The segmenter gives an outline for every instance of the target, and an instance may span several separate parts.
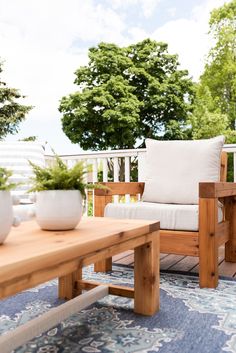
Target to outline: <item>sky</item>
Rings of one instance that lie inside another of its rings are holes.
[[[58,110],[60,98],[76,91],[77,87],[74,83],[76,69],[88,63],[87,50],[102,41],[115,43],[121,46],[132,44],[147,38],[168,43],[170,54],[178,54],[181,69],[187,69],[192,77],[196,82],[203,71],[205,58],[213,42],[208,34],[208,23],[211,10],[220,6],[230,0],[19,0],[0,0],[0,59],[3,63],[3,71],[1,78],[9,87],[18,88],[22,95],[26,96],[22,103],[34,106],[24,122],[20,126],[19,134],[7,137],[5,141],[15,141],[29,136],[36,135],[41,143],[47,142],[47,150],[51,147],[59,154],[71,154],[80,153],[81,149],[78,144],[72,144],[63,132],[61,125],[61,115]]]

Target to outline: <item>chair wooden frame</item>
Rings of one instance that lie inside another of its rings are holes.
[[[221,182],[203,182],[199,183],[199,231],[184,231],[160,230],[160,252],[199,257],[199,283],[201,288],[205,287],[214,288],[218,285],[218,250],[221,245],[225,244],[225,261],[236,262],[236,183],[226,182],[227,164],[227,153],[223,151],[221,161]],[[104,211],[106,204],[112,202],[112,195],[123,195],[128,194],[133,195],[142,194],[144,189],[144,183],[140,182],[109,182],[104,184],[110,189],[95,189],[95,216],[104,216]],[[95,264],[95,271],[107,271],[111,269],[111,259],[108,259]],[[223,202],[223,221],[218,224],[218,202]]]

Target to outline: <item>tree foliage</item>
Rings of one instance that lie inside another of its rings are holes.
[[[221,7],[212,11],[209,24],[210,24],[210,33],[213,37],[215,41],[215,44],[209,53],[207,62],[204,73],[201,77],[201,84],[208,87],[211,95],[214,102],[215,108],[219,110],[222,114],[226,114],[229,119],[231,128],[235,130],[236,110],[236,0],[230,2],[225,4]]]
[[[89,62],[87,66],[80,67],[76,72],[75,82],[78,86],[78,91],[61,99],[59,110],[63,113],[62,122],[63,131],[73,143],[79,143],[82,148],[94,150],[112,148],[133,148],[138,140],[141,144],[146,137],[173,138],[184,138],[187,117],[190,110],[193,96],[193,84],[186,71],[178,69],[178,56],[169,54],[167,44],[147,39],[136,44],[125,47],[120,47],[114,44],[102,43],[95,47],[89,49]]]
[[[192,128],[192,138],[195,139],[210,138],[219,135],[225,135],[228,139],[232,137],[230,126],[230,122],[229,117],[225,114],[221,113],[220,109],[215,107],[215,104],[210,91],[208,87],[203,85],[199,84],[196,91],[195,107],[192,115],[191,116],[190,121]]]
[[[33,108],[30,106],[26,106],[18,103],[18,99],[25,98],[19,92],[19,90],[12,88],[7,87],[6,83],[0,80],[0,140],[4,138],[8,134],[13,134],[18,132],[19,124],[25,119],[25,115]],[[0,61],[0,75],[2,71],[2,64]]]

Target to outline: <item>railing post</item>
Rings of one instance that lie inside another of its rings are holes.
[[[125,157],[125,182],[130,182],[130,157],[128,156],[129,157]],[[125,196],[125,201],[127,204],[130,200],[130,196],[131,195],[127,194]]]
[[[108,180],[108,167],[107,162],[108,164],[107,158],[103,158],[102,160],[103,170],[103,182],[107,182]]]
[[[85,194],[86,192],[86,198],[84,202],[85,202],[84,207],[85,205],[85,212],[84,212],[87,217],[88,215],[88,192],[86,189]],[[84,183],[87,183],[88,181],[88,173],[85,173],[83,177],[84,179]],[[88,164],[86,159],[84,162],[84,166],[85,170],[87,170]]]
[[[94,183],[98,181],[98,166],[97,159],[93,159],[92,164],[93,172],[92,170],[93,181]]]
[[[92,177],[93,183],[97,182],[98,180],[98,161],[97,159],[93,159],[92,162]],[[92,191],[92,197],[93,213],[93,217],[95,214],[95,198],[94,191]]]
[[[114,182],[118,182],[119,180],[119,166],[118,157],[114,157],[113,160],[113,169],[114,167],[113,174]],[[119,197],[120,196],[116,195],[114,197],[114,202],[117,203],[118,203],[119,199]]]

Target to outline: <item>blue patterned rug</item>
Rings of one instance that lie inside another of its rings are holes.
[[[81,312],[75,314],[61,324],[14,351],[20,353],[75,353],[79,352],[100,353],[149,353],[153,352],[166,353],[201,353],[236,352],[236,281],[221,280],[217,289],[198,289],[198,277],[164,273],[161,277],[161,310],[152,317],[146,317],[132,313],[133,301],[125,298],[109,296]],[[0,307],[0,334],[12,329],[58,305],[63,301],[57,300],[57,281],[55,280],[2,301]],[[132,286],[133,280],[133,268],[122,266],[113,266],[113,271],[107,275],[101,274],[93,274],[91,266],[84,271],[85,277],[119,284]]]

